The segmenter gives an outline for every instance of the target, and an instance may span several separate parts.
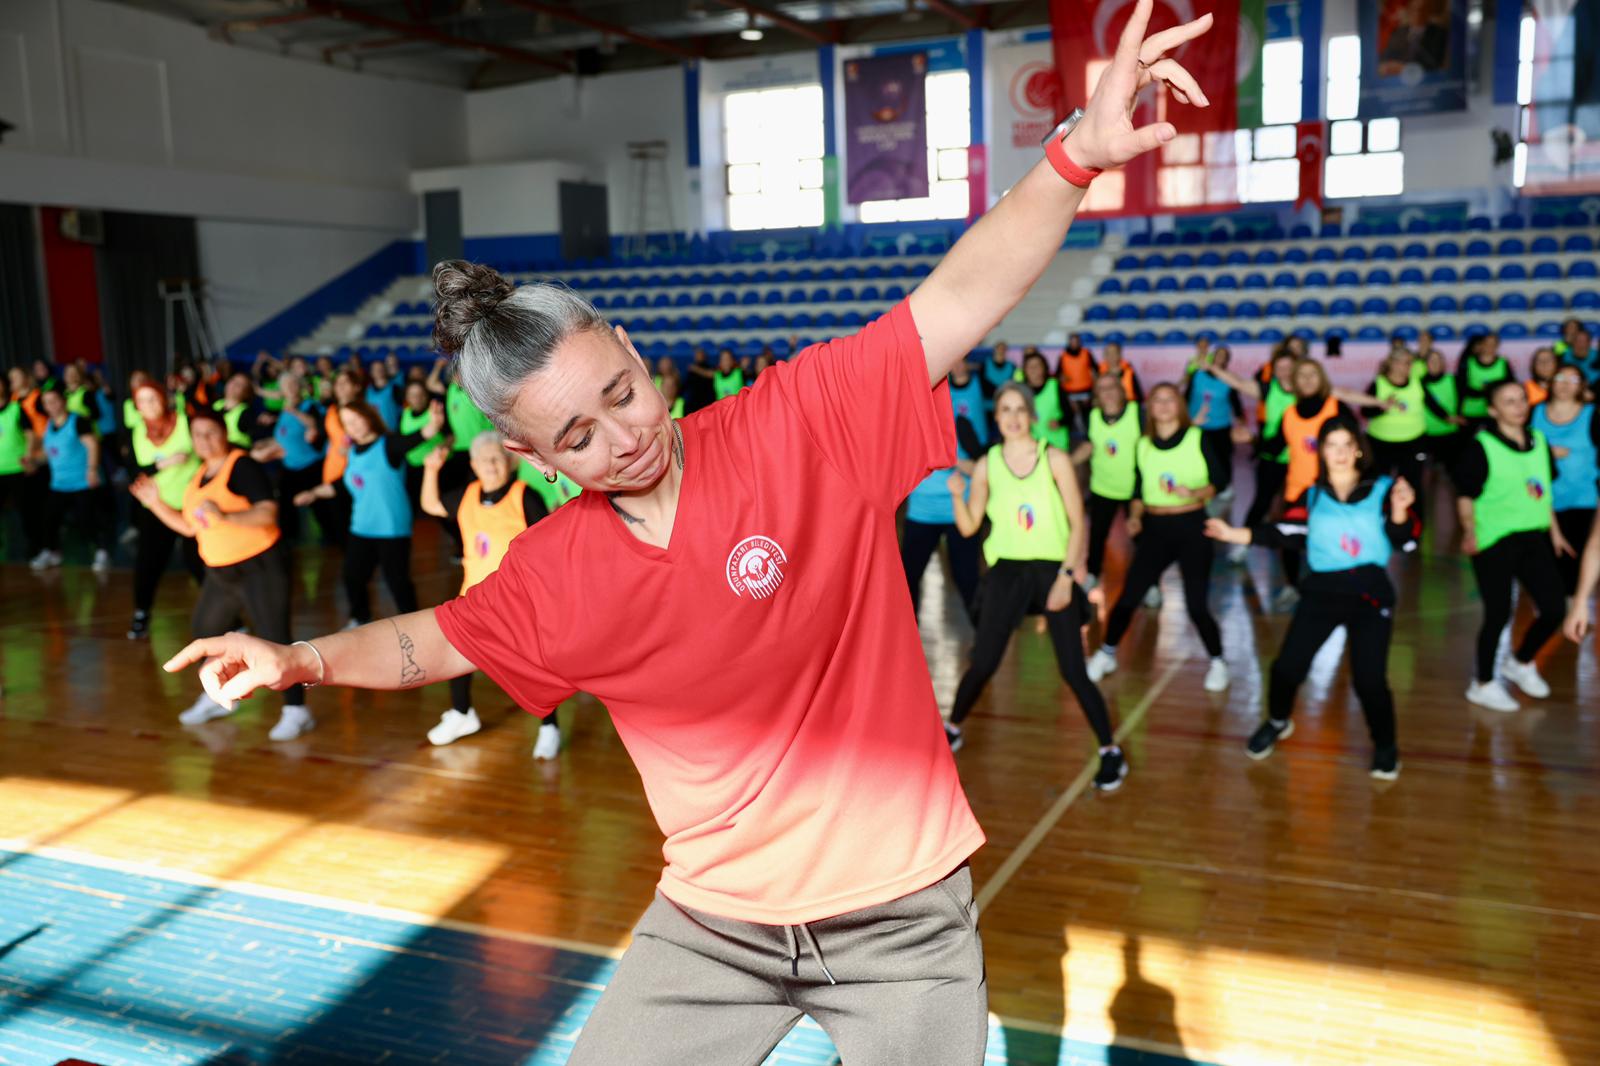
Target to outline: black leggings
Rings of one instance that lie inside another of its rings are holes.
[[[203,586],[206,569],[198,554],[198,545],[195,539],[177,534],[143,505],[136,505],[132,512],[132,521],[139,534],[136,551],[134,571],[134,607],[136,612],[149,612],[153,605],[158,587],[170,561],[172,549],[175,543],[180,543],[184,565],[197,584]]]
[[[1548,531],[1541,530],[1510,534],[1471,558],[1484,610],[1484,618],[1477,638],[1476,677],[1481,683],[1493,680],[1497,647],[1501,633],[1512,619],[1512,582],[1520,580],[1533,600],[1536,616],[1515,648],[1514,655],[1519,663],[1530,663],[1543,645],[1557,633],[1563,620],[1565,608],[1560,575]]]
[[[44,521],[42,525],[42,541],[44,549],[60,551],[63,526],[70,520],[96,549],[110,551],[114,529],[113,503],[108,490],[103,484],[99,487],[70,492],[50,491],[46,500]]]
[[[1111,528],[1119,511],[1126,512],[1130,501],[1110,499],[1091,492],[1088,502],[1089,542],[1087,565],[1088,573],[1098,579],[1103,571],[1105,548]]]
[[[279,484],[279,522],[284,538],[292,544],[299,541],[301,522],[299,509],[294,506],[293,499],[300,492],[313,489],[322,484],[322,463],[315,462],[300,470],[282,469]],[[341,484],[335,483],[335,496],[328,499],[317,498],[311,506],[321,531],[322,544],[326,547],[342,546],[347,538],[350,515],[350,501]]]
[[[1258,458],[1255,463],[1255,486],[1253,498],[1243,524],[1245,528],[1254,528],[1265,521],[1283,490],[1287,473],[1287,463]]]
[[[1212,465],[1216,477],[1215,486],[1218,495],[1223,494],[1231,487],[1234,445],[1231,427],[1212,429],[1202,429],[1201,434],[1201,447],[1208,454],[1214,457]]]
[[[1595,518],[1596,510],[1589,508],[1555,511],[1555,519],[1564,538],[1572,548],[1575,554],[1571,556],[1558,556],[1557,563],[1566,596],[1573,596],[1576,592],[1582,554]]]
[[[1394,442],[1371,439],[1370,443],[1373,449],[1373,463],[1370,469],[1371,474],[1386,474],[1403,478],[1417,491],[1419,502],[1423,494],[1423,476],[1427,461],[1428,438],[1420,437],[1409,441]]]
[[[1067,609],[1056,612],[1045,611],[1046,598],[1060,568],[1057,562],[1000,560],[987,573],[979,593],[976,636],[969,667],[959,683],[950,719],[956,725],[965,719],[998,668],[1013,632],[1028,613],[1044,612],[1061,675],[1075,695],[1101,747],[1115,743],[1104,698],[1088,676],[1080,631],[1086,623],[1086,592],[1076,586]]]
[[[1391,610],[1370,599],[1347,595],[1309,595],[1298,604],[1276,660],[1271,667],[1268,698],[1269,716],[1277,721],[1288,721],[1293,711],[1297,690],[1308,674],[1314,657],[1331,634],[1341,625],[1346,628],[1352,687],[1358,696],[1374,745],[1380,748],[1396,746],[1396,726],[1392,694],[1386,678],[1387,660],[1393,629]]]
[[[962,537],[955,524],[929,524],[906,519],[903,524],[901,557],[909,585],[914,614],[919,610],[922,579],[927,566],[937,550],[939,540],[943,538],[947,548],[953,580],[969,619],[973,619],[979,578],[979,537]]]
[[[0,523],[4,523],[4,516],[8,506],[16,511],[21,528],[23,544],[23,558],[29,558],[38,552],[37,541],[38,514],[29,505],[29,494],[30,484],[28,475],[20,473],[0,475]]]
[[[280,644],[289,642],[290,593],[289,552],[282,539],[262,554],[230,566],[206,568],[204,580],[191,622],[192,636],[196,639],[219,636],[237,627],[242,616],[247,618],[255,636]],[[284,706],[304,704],[304,686],[293,686],[282,693]]]
[[[1214,659],[1222,655],[1220,632],[1208,606],[1209,582],[1212,559],[1212,543],[1204,534],[1205,512],[1201,509],[1174,515],[1145,515],[1141,533],[1135,540],[1135,549],[1124,586],[1108,620],[1104,643],[1114,648],[1125,634],[1146,593],[1157,584],[1163,572],[1175,561],[1180,567],[1188,613],[1209,655]]]
[[[344,555],[343,578],[353,621],[364,624],[372,620],[371,600],[368,586],[375,569],[381,568],[384,580],[400,614],[412,613],[418,609],[415,588],[410,574],[411,540],[410,536],[390,538],[370,538],[351,533],[348,537]]]

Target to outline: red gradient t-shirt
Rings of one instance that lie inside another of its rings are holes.
[[[686,464],[671,543],[664,551],[633,538],[601,494],[586,493],[516,538],[497,573],[436,612],[445,637],[525,708],[544,713],[580,689],[604,701],[636,765],[665,841],[661,892],[682,906],[767,925],[809,922],[888,901],[925,888],[954,869],[984,842],[945,741],[900,561],[894,526],[895,507],[926,474],[954,462],[954,428],[946,386],[930,389],[922,346],[906,302],[853,336],[817,345],[766,371],[752,387],[681,420]]]

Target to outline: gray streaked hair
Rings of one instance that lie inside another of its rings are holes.
[[[455,356],[455,375],[470,397],[504,435],[520,438],[525,435],[512,421],[512,412],[519,389],[527,378],[547,367],[554,350],[572,335],[588,330],[609,330],[605,318],[587,299],[557,282],[536,282],[518,287],[486,265],[455,260],[438,263],[433,273],[436,302],[434,340],[442,352]]]
[[[475,456],[482,452],[490,450],[504,452],[504,435],[496,430],[485,430],[476,435],[472,440],[469,447],[469,455]]]

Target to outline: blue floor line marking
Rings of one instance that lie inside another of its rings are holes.
[[[561,1066],[617,964],[598,955],[66,861],[62,859],[0,850],[0,1065],[49,1066],[73,1056],[105,1066],[273,1066],[287,1063],[422,1066]],[[994,1026],[984,1066],[1206,1066],[1194,1060]],[[777,1047],[767,1066],[833,1066],[838,1057],[826,1034],[808,1018]]]

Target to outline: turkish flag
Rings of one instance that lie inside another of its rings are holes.
[[[1233,131],[1237,126],[1239,0],[1202,0],[1211,6],[1199,6],[1196,0],[1155,0],[1145,36],[1194,20],[1210,10],[1214,24],[1208,32],[1167,54],[1185,67],[1205,92],[1211,106],[1202,108],[1180,103],[1161,85],[1144,89],[1131,119],[1136,128],[1159,121],[1171,122],[1180,134]],[[1134,10],[1136,0],[1051,0],[1051,25],[1056,70],[1061,86],[1061,115],[1086,103],[1115,50],[1122,32]],[[1126,190],[1122,209],[1107,214],[1146,215],[1162,211],[1156,192],[1159,152],[1149,152],[1126,166]]]
[[[1299,180],[1299,190],[1295,203],[1296,210],[1309,203],[1319,209],[1323,206],[1323,177],[1325,154],[1325,127],[1322,121],[1300,122],[1297,126],[1297,156],[1300,165]]]

